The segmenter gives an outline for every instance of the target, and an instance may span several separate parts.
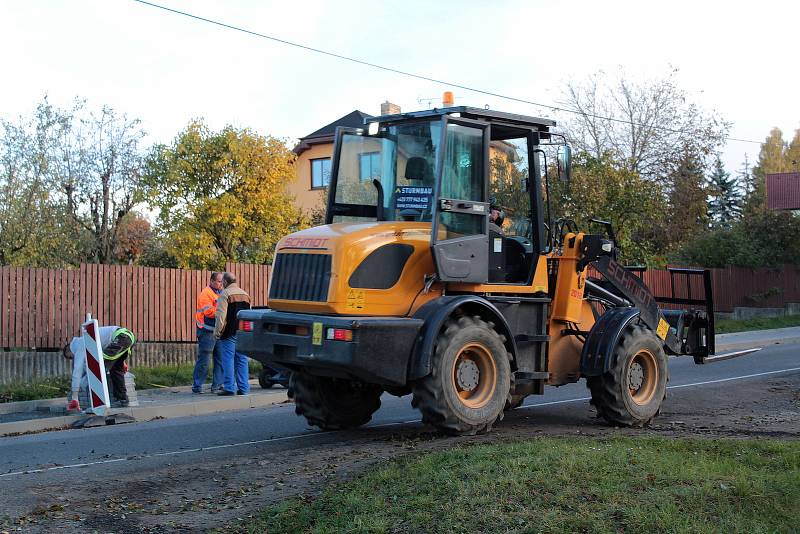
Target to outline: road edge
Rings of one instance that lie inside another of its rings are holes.
[[[224,397],[196,402],[162,406],[141,406],[110,410],[108,414],[125,414],[135,418],[137,423],[157,419],[165,419],[212,414],[256,408],[261,408],[283,403],[288,399],[285,388],[264,394],[229,397]],[[84,414],[30,419],[5,423],[0,423],[0,437],[52,430],[60,430],[68,427],[85,416]]]

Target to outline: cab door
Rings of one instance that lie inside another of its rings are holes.
[[[486,123],[445,116],[443,120],[444,124],[437,176],[435,207],[431,243],[438,276],[443,281],[478,283],[486,283],[488,272],[488,223],[489,205],[487,197],[487,178],[489,174],[489,131]]]

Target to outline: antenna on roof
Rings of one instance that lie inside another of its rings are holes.
[[[430,109],[434,106],[431,105],[438,100],[438,98],[426,98],[418,97],[417,101],[419,105],[427,104],[427,108]]]

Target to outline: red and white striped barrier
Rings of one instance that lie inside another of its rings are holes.
[[[86,352],[87,376],[88,380],[89,406],[87,411],[101,416],[105,414],[110,405],[109,395],[102,348],[99,336],[99,327],[97,321],[91,318],[91,314],[87,314],[87,322],[82,325],[82,335]]]

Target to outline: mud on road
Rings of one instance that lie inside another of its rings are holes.
[[[800,439],[800,372],[776,377],[698,387],[670,391],[660,416],[646,429],[613,428],[598,419],[587,401],[519,409],[506,415],[506,419],[487,435],[457,438],[441,436],[418,424],[370,429],[344,433],[334,443],[320,444],[311,439],[297,441],[280,451],[245,455],[232,448],[228,460],[211,462],[198,455],[196,463],[139,472],[122,480],[101,483],[105,496],[94,494],[80,483],[66,487],[51,485],[33,488],[30,511],[23,516],[0,518],[3,530],[33,532],[72,531],[123,532],[201,532],[216,528],[234,531],[239,520],[255,515],[269,505],[294,496],[310,498],[333,481],[346,480],[375,465],[397,457],[471,444],[521,440],[544,436],[600,437],[617,435],[642,436],[755,439],[759,438]]]

